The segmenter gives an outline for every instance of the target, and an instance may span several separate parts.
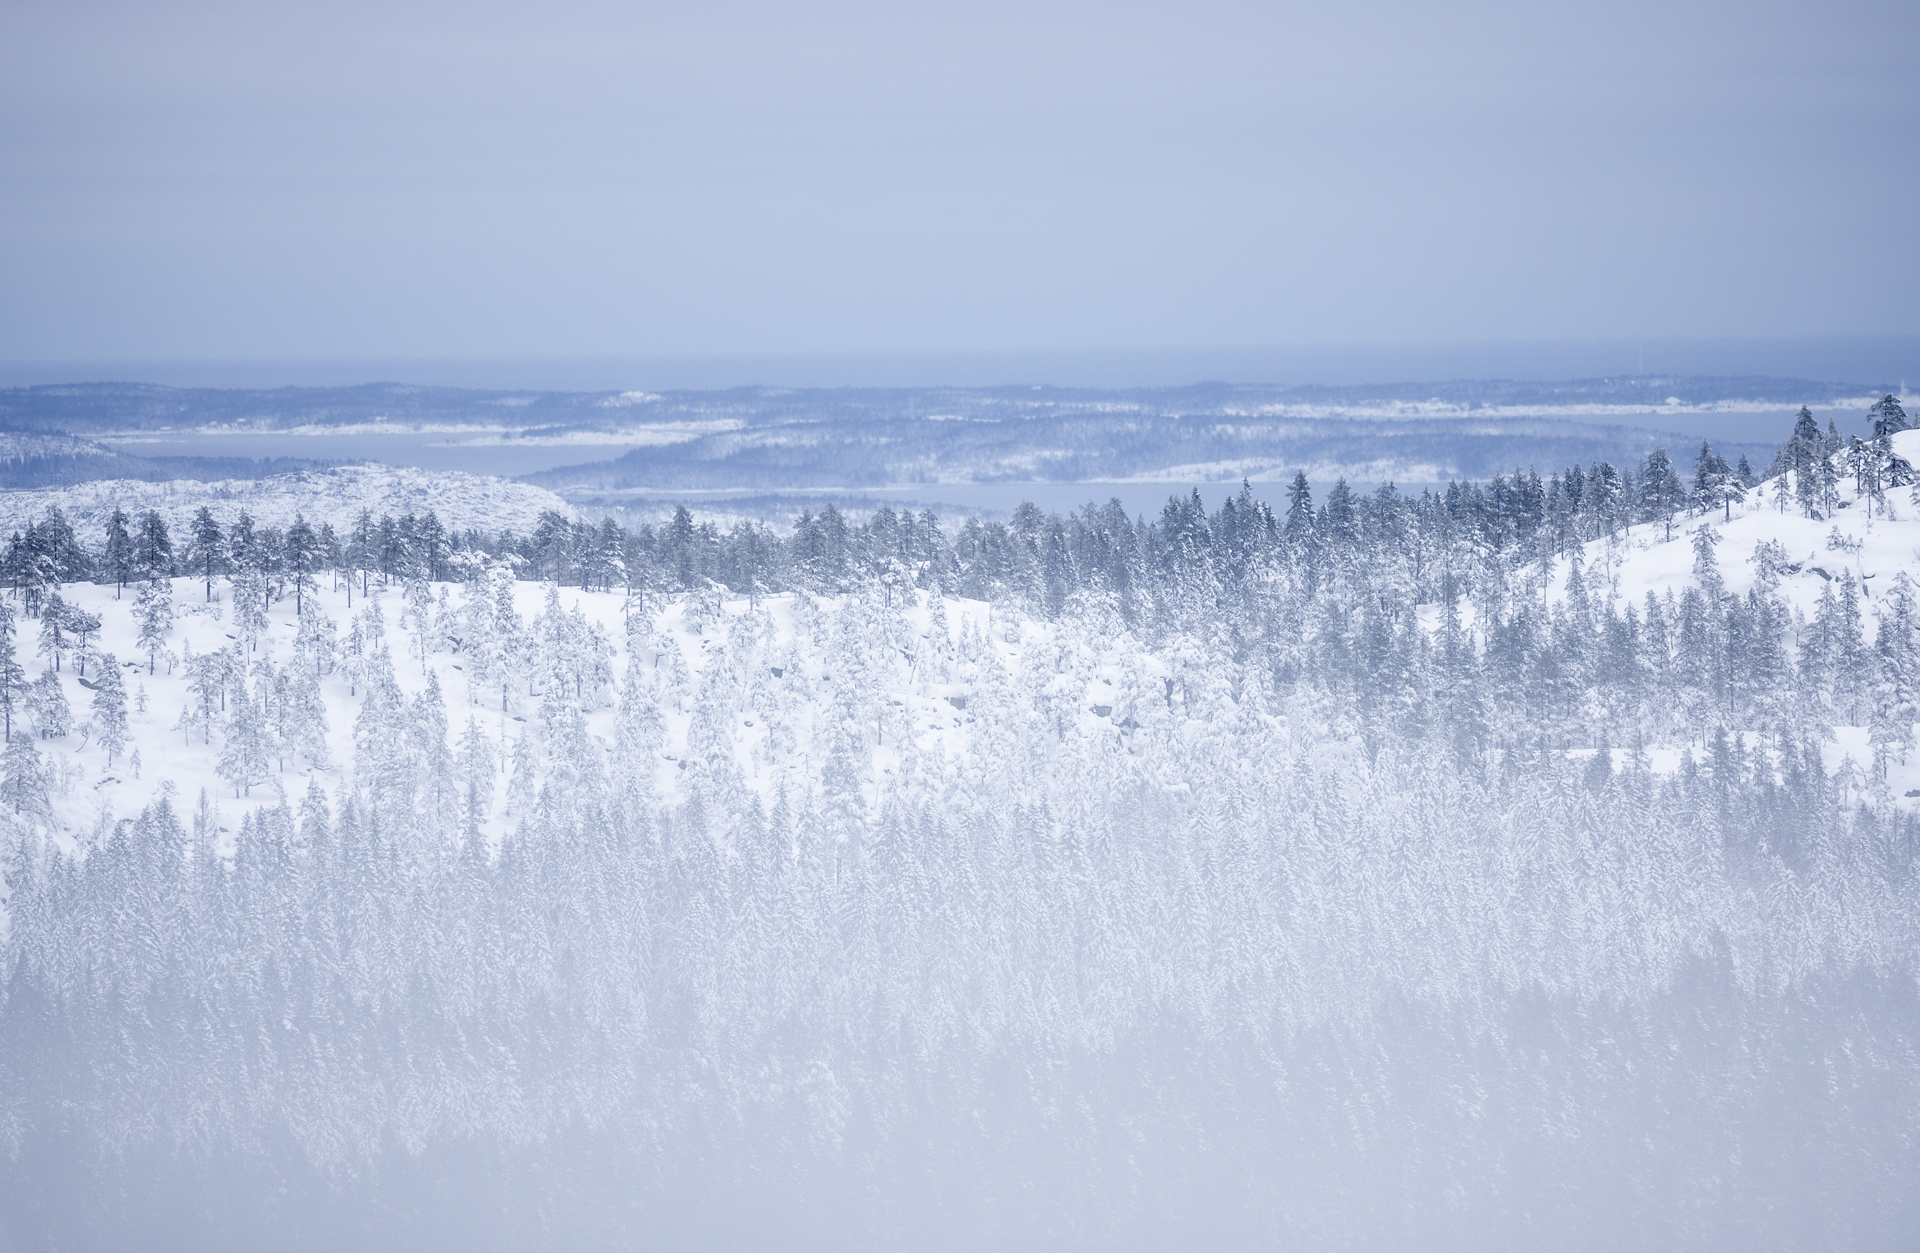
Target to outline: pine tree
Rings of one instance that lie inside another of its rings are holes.
[[[73,728],[71,709],[59,677],[50,667],[29,688],[26,699],[27,710],[42,738],[57,738],[66,736]]]
[[[134,567],[141,577],[150,580],[163,579],[172,576],[173,547],[167,524],[157,511],[148,511],[142,519],[139,533],[135,541]]]
[[[192,538],[194,561],[204,579],[206,601],[211,604],[213,579],[226,570],[228,558],[225,539],[209,507],[202,506],[197,509],[192,522],[193,533]]]
[[[363,597],[366,593],[371,570],[377,561],[375,550],[375,528],[370,512],[363,508],[356,517],[344,554],[348,566],[349,604],[350,609],[353,575],[357,572],[361,579]]]
[[[335,666],[337,648],[335,623],[316,608],[316,612],[300,617],[293,645],[294,654],[299,663],[314,677],[331,673]]]
[[[165,648],[165,641],[173,626],[174,614],[171,583],[163,579],[152,579],[144,583],[134,606],[134,616],[139,628],[138,646],[149,655],[149,674],[154,674],[159,653]]]
[[[433,631],[433,602],[430,584],[423,578],[409,578],[403,585],[403,610],[398,624],[404,629],[411,627],[414,638],[413,654],[421,661],[422,673],[426,673]]]
[[[11,607],[0,600],[0,725],[3,729],[5,742],[11,743],[13,735],[12,721],[18,702],[23,698],[29,683],[24,669],[18,661],[14,643],[15,631],[15,619]]]
[[[127,695],[117,659],[110,653],[102,653],[98,669],[98,682],[91,702],[92,720],[95,734],[106,751],[108,768],[128,741]]]
[[[1794,429],[1786,450],[1787,463],[1795,477],[1796,495],[1803,513],[1810,518],[1816,516],[1818,495],[1817,477],[1815,467],[1823,459],[1821,434],[1809,408],[1802,406],[1797,415]]]
[[[251,785],[266,779],[270,773],[271,747],[262,711],[251,694],[246,691],[243,669],[237,681],[235,698],[229,704],[224,740],[216,768],[218,774],[234,787],[236,798],[250,794]]]
[[[311,573],[317,562],[319,554],[317,537],[303,515],[297,514],[286,534],[283,557],[283,565],[293,584],[296,598],[296,617],[304,613],[304,594],[311,581]]]
[[[1717,603],[1724,593],[1724,584],[1714,551],[1720,541],[1709,525],[1704,524],[1695,529],[1692,545],[1694,555],[1693,576],[1696,583],[1711,602]]]
[[[1859,586],[1852,578],[1842,576],[1838,612],[1833,621],[1828,640],[1835,706],[1845,717],[1846,725],[1859,726],[1860,701],[1866,690],[1866,669],[1869,658],[1864,642]]]
[[[1302,542],[1311,536],[1314,518],[1314,510],[1310,485],[1303,471],[1297,470],[1287,492],[1288,503],[1285,518],[1284,528],[1287,538],[1296,543]]]
[[[210,744],[212,724],[225,706],[224,696],[232,656],[223,650],[196,656],[189,650],[184,662],[191,704],[183,713],[183,728],[198,724],[203,734],[203,743]]]
[[[523,730],[515,742],[506,798],[508,815],[524,819],[530,808],[537,788],[538,758],[530,732]]]
[[[1673,517],[1685,501],[1685,492],[1664,448],[1657,448],[1646,457],[1641,476],[1641,503],[1648,516],[1660,518],[1665,525],[1665,538],[1670,541]]]
[[[53,670],[59,670],[63,658],[69,647],[70,614],[68,605],[56,590],[48,596],[41,614],[37,653],[46,659]]]
[[[269,628],[267,600],[269,593],[267,576],[257,565],[237,563],[229,580],[232,590],[231,625],[249,653],[253,652],[260,636]]]
[[[32,821],[45,821],[51,818],[51,804],[45,767],[30,738],[23,734],[8,737],[4,754],[0,754],[0,804],[10,808],[16,816]]]
[[[330,753],[327,742],[328,719],[326,706],[317,676],[306,668],[286,673],[287,686],[286,705],[288,721],[287,744],[307,760],[309,770],[322,770],[329,767]]]
[[[1726,521],[1731,521],[1731,504],[1744,502],[1748,486],[1747,476],[1751,473],[1742,457],[1742,472],[1736,473],[1719,454],[1713,452],[1709,444],[1703,441],[1696,463],[1694,494],[1704,511],[1708,512],[1717,507],[1722,509]]]
[[[1873,709],[1868,736],[1873,749],[1876,772],[1884,778],[1889,762],[1905,762],[1912,747],[1915,720],[1920,718],[1920,638],[1920,608],[1910,576],[1899,570],[1892,581],[1874,647]]]
[[[465,830],[471,835],[479,832],[491,811],[498,765],[491,740],[480,727],[475,716],[470,715],[461,737],[456,765],[461,789],[462,814]]]
[[[72,637],[72,649],[77,673],[84,676],[87,661],[93,650],[93,638],[100,630],[103,624],[99,616],[85,612],[77,605],[70,604],[67,609],[67,619],[68,629]]]
[[[1872,437],[1877,441],[1893,434],[1910,428],[1907,415],[1895,396],[1889,393],[1869,408],[1868,415],[1871,423]]]
[[[133,578],[135,567],[135,548],[128,528],[129,516],[116,504],[107,523],[103,556],[106,572],[115,580],[117,600],[127,582]]]

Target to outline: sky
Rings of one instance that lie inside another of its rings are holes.
[[[1782,341],[1917,342],[1920,268],[1920,5],[1863,0],[1828,3],[1193,3],[587,4],[133,3],[12,0],[0,8],[0,352],[9,362],[720,359],[882,354],[1010,361],[1020,354],[1243,353],[1277,346]]]

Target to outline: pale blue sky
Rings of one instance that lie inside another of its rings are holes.
[[[1854,3],[1064,4],[600,5],[10,2],[0,17],[0,359],[432,358],[1043,350],[1548,340],[1919,334],[1920,4]]]

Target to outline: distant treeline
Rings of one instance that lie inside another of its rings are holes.
[[[136,519],[117,510],[93,541],[76,534],[58,509],[8,539],[0,574],[33,613],[48,589],[76,580],[120,584],[165,575],[212,579],[241,571],[263,575],[271,599],[295,593],[319,578],[360,582],[456,578],[476,560],[508,559],[523,578],[600,591],[678,593],[718,586],[741,596],[788,590],[839,591],[876,579],[988,600],[1011,600],[1034,612],[1056,616],[1070,596],[1089,589],[1111,594],[1124,618],[1135,623],[1172,597],[1185,599],[1203,573],[1224,589],[1278,563],[1399,603],[1433,603],[1450,575],[1456,588],[1485,584],[1480,568],[1490,561],[1510,569],[1564,554],[1571,545],[1653,524],[1669,535],[1681,515],[1726,510],[1768,481],[1779,508],[1825,518],[1837,507],[1836,488],[1847,475],[1870,504],[1913,478],[1912,468],[1892,451],[1890,435],[1906,427],[1906,415],[1890,395],[1876,406],[1873,439],[1843,438],[1831,423],[1824,433],[1804,408],[1791,436],[1762,475],[1743,458],[1731,466],[1703,442],[1686,475],[1661,448],[1627,468],[1602,461],[1542,477],[1531,469],[1409,494],[1389,484],[1362,495],[1337,481],[1317,506],[1305,473],[1295,475],[1283,514],[1255,499],[1248,487],[1210,516],[1195,493],[1171,497],[1157,518],[1129,517],[1117,500],[1061,516],[1023,503],[1008,522],[970,520],[951,534],[934,514],[880,508],[856,524],[830,504],[801,514],[784,535],[764,523],[699,521],[684,505],[661,527],[575,520],[549,510],[530,534],[449,531],[434,513],[374,517],[364,510],[343,534],[330,523],[257,527],[244,511],[223,521],[203,506],[187,535],[174,536],[158,513]]]

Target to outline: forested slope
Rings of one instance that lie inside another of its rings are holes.
[[[1891,427],[1864,452],[1802,429],[1752,486],[1706,450],[1691,470],[1586,468],[1415,497],[1300,494],[1281,517],[1245,497],[1211,516],[1186,498],[1149,522],[1101,510],[944,532],[933,518],[809,516],[789,534],[678,522],[639,534],[548,518],[520,537],[411,518],[344,522],[330,549],[303,516],[268,536],[211,513],[179,537],[132,517],[124,539],[37,527],[12,548],[13,732],[3,763],[9,919],[0,1025],[1,1226],[17,1243],[552,1246],[661,1243],[1137,1245],[1900,1247],[1915,1217],[1920,1088],[1913,739],[1920,670],[1908,432]]]

